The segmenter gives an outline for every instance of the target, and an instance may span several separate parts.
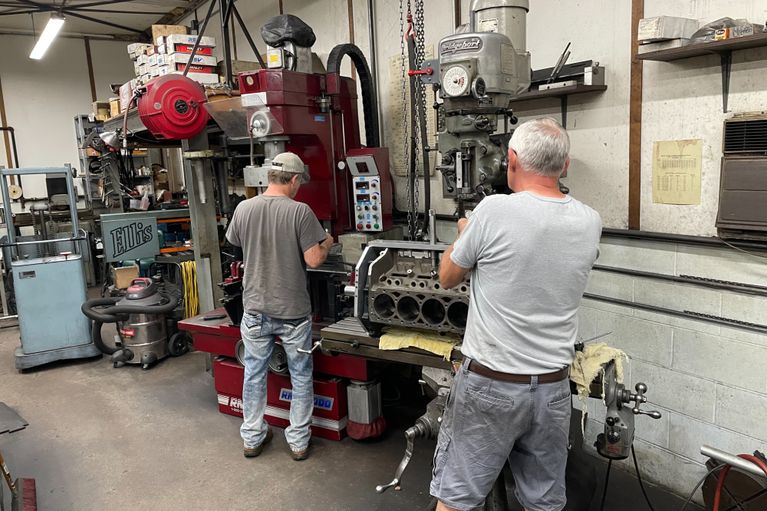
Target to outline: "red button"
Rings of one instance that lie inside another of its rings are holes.
[[[372,228],[371,227],[371,224],[367,224],[366,227],[368,229]]]
[[[361,224],[357,224],[357,227],[358,229],[362,229],[363,228],[363,224],[359,223]]]

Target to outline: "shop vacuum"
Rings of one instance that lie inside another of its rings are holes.
[[[179,300],[164,293],[159,279],[135,278],[124,296],[92,299],[84,303],[81,308],[83,313],[92,320],[92,341],[105,354],[110,354],[115,368],[127,364],[140,364],[144,370],[168,356],[179,356],[189,351],[189,340],[186,333],[177,331],[168,337],[169,322],[175,325],[175,321],[167,318],[178,307]],[[104,343],[101,332],[103,323],[115,323],[119,340],[116,346],[111,346]]]

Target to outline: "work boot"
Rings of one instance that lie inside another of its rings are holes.
[[[302,461],[307,459],[309,456],[310,443],[304,449],[298,450],[294,450],[290,447],[290,455],[294,461]]]
[[[273,439],[273,434],[271,428],[269,428],[263,441],[257,446],[251,448],[247,447],[244,448],[244,456],[247,458],[251,458],[259,456],[262,452],[266,444],[267,444]]]

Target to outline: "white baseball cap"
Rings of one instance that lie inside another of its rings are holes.
[[[309,175],[308,170],[299,156],[292,152],[285,152],[277,155],[271,162],[271,170],[272,170],[301,175],[300,183],[305,183],[309,181]]]

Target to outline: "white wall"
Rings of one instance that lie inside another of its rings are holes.
[[[30,36],[0,36],[0,72],[8,124],[16,129],[20,166],[59,166],[67,162],[79,169],[79,160],[75,136],[74,115],[91,112],[91,97],[84,43],[81,39],[58,38],[41,61],[35,61],[28,58],[33,42]],[[133,67],[126,50],[126,42],[91,41],[92,55],[98,98],[104,100],[112,96],[108,83],[124,83],[134,76]],[[44,179],[28,176],[23,183],[25,197],[46,197]],[[0,143],[0,163],[6,164],[4,149]]]

